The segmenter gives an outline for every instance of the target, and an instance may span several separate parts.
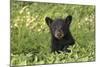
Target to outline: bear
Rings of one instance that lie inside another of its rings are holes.
[[[60,53],[61,51],[64,52],[70,52],[72,51],[67,49],[70,45],[74,45],[75,44],[75,40],[72,35],[70,31],[70,25],[72,21],[72,17],[73,16],[69,15],[64,19],[60,18],[57,18],[54,20],[49,17],[45,17],[45,21],[49,28],[51,33],[51,52],[55,52]]]

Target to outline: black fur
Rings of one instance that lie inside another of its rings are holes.
[[[51,35],[52,36],[51,41],[52,45],[51,46],[52,52],[53,52],[57,51],[59,54],[59,51],[68,52],[69,52],[71,51],[67,49],[69,46],[74,44],[75,42],[74,38],[73,38],[69,28],[72,20],[72,16],[68,15],[70,16],[68,16],[64,19],[59,18],[54,20],[48,17],[45,18],[45,20],[50,29]]]

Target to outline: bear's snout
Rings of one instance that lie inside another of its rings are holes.
[[[64,35],[62,31],[55,31],[55,37],[58,39],[60,39],[64,37]]]

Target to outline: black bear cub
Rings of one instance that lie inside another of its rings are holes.
[[[51,35],[51,43],[52,43],[51,47],[51,51],[53,52],[57,51],[56,52],[60,53],[60,51],[66,52],[70,52],[72,51],[67,49],[69,46],[74,44],[75,42],[74,38],[73,38],[69,28],[70,28],[70,25],[72,20],[72,16],[70,15],[68,16],[64,19],[58,18],[54,20],[48,17],[45,18],[45,20],[50,29]]]

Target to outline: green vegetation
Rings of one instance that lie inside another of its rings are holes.
[[[44,64],[62,63],[77,62],[94,61],[95,61],[95,6],[89,5],[83,5],[61,4],[40,3],[28,2],[21,2],[13,1],[15,2],[11,2],[11,65],[27,65]],[[57,17],[65,18],[68,15],[72,15],[73,17],[72,23],[70,29],[76,41],[75,45],[72,48],[72,45],[69,49],[73,50],[72,51],[71,53],[65,53],[61,52],[61,54],[54,53],[50,53],[50,34],[49,29],[44,20],[46,16],[47,16],[51,17],[55,19]]]

